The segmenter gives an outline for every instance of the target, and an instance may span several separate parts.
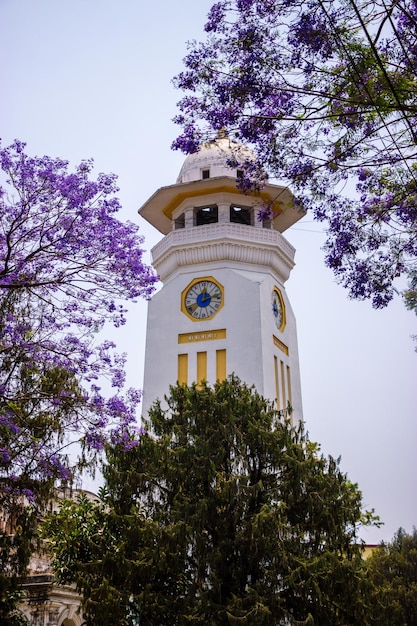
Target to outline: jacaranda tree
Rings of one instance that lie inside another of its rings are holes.
[[[53,551],[55,572],[62,583],[74,583],[83,595],[86,624],[108,626],[142,624],[148,626],[166,624],[242,625],[313,624],[328,626],[366,624],[366,600],[363,591],[360,527],[373,522],[373,515],[362,510],[361,492],[341,471],[336,460],[320,455],[318,445],[309,441],[300,428],[293,429],[268,401],[234,377],[213,386],[173,386],[165,406],[158,402],[150,410],[149,430],[134,447],[109,446],[104,470],[105,486],[101,502],[95,504],[84,498],[78,503],[66,501],[57,514],[49,516],[43,531]]]
[[[113,342],[96,339],[106,322],[119,326],[124,323],[126,302],[151,294],[156,277],[142,259],[142,240],[135,225],[121,222],[116,216],[119,206],[115,176],[100,174],[96,180],[90,180],[92,161],[82,162],[74,172],[69,171],[68,163],[60,159],[27,156],[24,143],[17,141],[0,151],[0,209],[1,219],[0,242],[0,509],[7,521],[6,532],[1,535],[2,582],[9,586],[13,574],[22,575],[31,549],[27,542],[36,514],[36,507],[56,480],[70,481],[79,465],[89,464],[108,439],[118,442],[127,437],[127,429],[135,420],[135,411],[140,395],[136,390],[124,391],[124,357],[117,354]],[[77,442],[79,454],[66,455],[67,445]],[[106,395],[100,390],[104,379],[110,392]]]
[[[402,292],[409,308],[416,308],[415,278],[417,249],[417,165],[415,161],[417,138],[417,4],[414,0],[376,0],[220,0],[213,5],[206,24],[207,38],[203,43],[192,42],[185,60],[185,70],[174,79],[177,87],[185,92],[175,119],[184,129],[173,145],[186,152],[192,152],[215,131],[226,128],[230,137],[255,148],[259,163],[246,162],[246,174],[241,181],[242,186],[262,184],[262,178],[256,176],[263,168],[282,182],[287,182],[303,204],[327,228],[326,262],[353,298],[371,298],[374,307],[383,307],[392,299],[399,276],[409,276],[409,288]],[[262,219],[271,217],[271,208],[265,205],[259,214]],[[238,163],[242,156],[237,151],[235,158]]]

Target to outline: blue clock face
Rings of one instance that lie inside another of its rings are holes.
[[[188,314],[197,320],[203,320],[211,317],[218,311],[222,304],[222,292],[219,286],[212,281],[206,280],[201,280],[193,285],[185,294],[184,303]]]
[[[204,308],[209,306],[212,300],[212,298],[211,294],[206,291],[202,291],[204,292],[198,294],[196,302],[198,306]]]

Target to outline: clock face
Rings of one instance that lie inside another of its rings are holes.
[[[285,325],[285,310],[283,298],[281,293],[276,287],[272,292],[271,298],[272,310],[273,315],[276,327],[280,330],[283,330]]]
[[[182,306],[182,310],[195,321],[208,319],[215,315],[223,305],[223,288],[213,279],[200,279],[192,282],[183,293]]]

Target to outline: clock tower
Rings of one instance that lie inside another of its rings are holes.
[[[223,137],[203,144],[199,152],[186,158],[175,184],[159,189],[139,210],[140,215],[160,231],[165,237],[152,249],[152,263],[164,286],[149,301],[145,361],[144,390],[144,415],[156,399],[163,400],[171,385],[207,380],[210,384],[233,373],[244,382],[255,387],[260,394],[274,401],[278,409],[286,409],[289,403],[293,409],[293,421],[302,419],[301,391],[295,318],[285,290],[285,284],[294,265],[295,250],[282,234],[305,214],[295,203],[287,187],[267,183],[260,192],[241,193],[237,187],[239,171],[228,167],[227,162],[234,150],[243,148]],[[274,217],[268,222],[257,221],[257,210],[266,204],[271,205]]]

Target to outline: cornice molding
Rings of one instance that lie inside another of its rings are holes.
[[[276,273],[283,282],[287,280],[294,265],[295,248],[278,232],[273,230],[256,227],[230,223],[208,225],[172,231],[159,242],[152,250],[153,265],[163,282],[180,267],[211,263],[226,262],[238,265],[270,269]]]

